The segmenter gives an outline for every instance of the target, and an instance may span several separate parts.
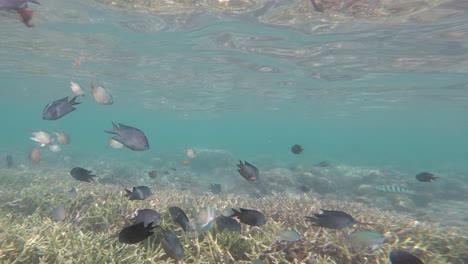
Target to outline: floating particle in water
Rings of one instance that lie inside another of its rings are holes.
[[[74,167],[69,173],[73,178],[79,181],[90,182],[94,181],[94,179],[96,176],[91,174],[92,172],[93,171],[89,171],[80,167]]]
[[[314,213],[313,216],[305,216],[305,220],[312,223],[312,226],[316,226],[334,229],[340,229],[348,227],[354,224],[355,220],[352,216],[344,212],[340,211],[332,211],[321,209],[324,212],[321,214]]]
[[[299,241],[301,238],[300,234],[295,230],[282,230],[278,232],[278,236],[281,240],[292,241]]]
[[[348,235],[348,239],[353,247],[358,248],[372,247],[372,251],[378,248],[380,244],[381,244],[385,241],[385,237],[381,234],[377,232],[367,231],[368,230],[364,230],[360,231],[356,231]]]
[[[34,141],[39,143],[42,147],[52,144],[54,141],[54,140],[51,135],[47,132],[43,131],[35,131],[37,132],[32,132],[33,137],[30,137],[30,139]]]
[[[52,102],[47,105],[46,106],[43,111],[42,115],[42,119],[47,120],[56,120],[72,112],[77,109],[73,106],[81,103],[79,102],[75,102],[77,96],[75,96],[69,101],[68,102],[68,97],[63,98]]]
[[[128,148],[134,151],[144,151],[149,149],[149,143],[147,138],[144,132],[137,128],[118,123],[119,127],[112,121],[113,126],[113,130],[104,132],[117,135],[112,138],[117,141],[124,145]]]
[[[197,156],[196,155],[195,151],[191,148],[186,148],[186,155],[189,159],[193,159]]]
[[[435,180],[439,178],[440,177],[436,177],[434,174],[427,172],[424,172],[417,174],[416,177],[417,180],[423,182],[430,182]]]
[[[134,224],[139,224],[137,223],[143,222],[145,226],[149,225],[152,222],[153,226],[157,226],[161,223],[162,219],[160,214],[156,211],[151,209],[139,209],[141,210],[137,210],[137,212],[136,216],[134,220]]]
[[[63,132],[55,132],[56,137],[58,142],[63,145],[71,144],[70,143],[71,141],[69,135],[67,133]]]
[[[184,160],[182,163],[182,165],[186,166],[190,165],[190,161],[188,160]]]
[[[169,210],[170,213],[172,218],[176,223],[180,225],[182,229],[186,232],[188,229],[189,231],[189,220],[187,216],[183,210],[181,208],[177,207],[170,207]]]
[[[68,216],[69,215],[69,211],[63,206],[65,205],[57,205],[52,211],[51,215],[53,219],[60,222],[60,221],[64,221]]]
[[[75,93],[75,95],[80,96],[84,96],[85,94],[83,90],[79,84],[75,82],[71,81],[70,83],[70,87],[73,93]]]
[[[6,168],[12,168],[13,166],[13,159],[11,155],[6,155],[5,160],[5,164]]]
[[[397,249],[396,250],[392,250],[390,254],[390,260],[392,264],[424,264],[419,258],[412,254],[406,251]]]
[[[246,161],[245,160],[243,164],[240,160],[238,165],[237,165],[239,169],[237,170],[242,177],[249,181],[257,181],[259,176],[259,171],[255,166],[251,164]]]
[[[151,196],[153,194],[151,190],[148,186],[136,186],[138,187],[133,187],[132,191],[126,189],[126,194],[125,196],[129,197],[129,200],[144,200]]]
[[[217,227],[221,232],[226,231],[241,232],[241,224],[233,218],[224,216],[225,215],[221,215],[217,217],[216,222]]]
[[[96,85],[92,85],[91,88],[91,92],[96,102],[97,102],[102,105],[112,105],[113,103],[113,97],[111,93],[106,89],[100,86]]]
[[[302,148],[303,147],[297,144],[296,144],[292,146],[291,149],[292,153],[297,154],[297,155],[302,153],[304,149]]]
[[[240,208],[240,212],[234,209],[232,209],[234,213],[229,217],[234,217],[238,219],[242,223],[253,226],[260,226],[265,225],[267,221],[265,215],[262,213],[256,210]]]
[[[132,244],[134,244],[140,242],[144,240],[153,234],[152,229],[156,228],[156,226],[152,226],[152,223],[148,224],[145,227],[144,222],[140,222],[140,223],[129,226],[122,229],[119,234],[119,241],[123,243]]]
[[[157,171],[153,170],[154,171],[150,171],[148,174],[149,178],[154,179],[156,179],[158,174],[157,175]]]
[[[408,190],[405,188],[397,186],[385,185],[381,186],[376,186],[375,188],[382,191],[386,192],[399,193],[406,193],[410,194],[414,192],[409,190]]]
[[[40,150],[38,148],[34,147],[31,151],[31,152],[29,157],[32,163],[36,164],[40,162],[41,160],[41,155],[42,155]]]
[[[184,249],[179,239],[173,231],[169,229],[165,229],[167,230],[164,230],[164,239],[162,244],[165,252],[168,256],[176,260],[176,261],[179,260],[183,259],[184,255]]]
[[[210,189],[213,194],[218,194],[222,192],[222,189],[221,184],[211,184]]]

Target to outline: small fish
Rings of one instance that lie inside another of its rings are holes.
[[[224,231],[228,231],[241,232],[241,226],[239,222],[234,219],[230,217],[227,217],[223,215],[220,215],[216,220],[216,224],[218,229],[222,232]]]
[[[114,122],[112,122],[113,126],[113,131],[105,131],[106,133],[115,134],[116,136],[112,138],[117,141],[124,145],[128,148],[135,151],[144,151],[149,149],[149,143],[147,138],[143,131],[139,129],[121,124],[120,122],[118,127]]]
[[[74,167],[69,173],[73,178],[79,181],[88,182],[92,182],[96,176],[91,174],[92,172],[87,170],[80,167]]]
[[[390,254],[390,260],[392,264],[424,264],[419,258],[412,254],[406,251],[405,251],[397,249],[396,250],[392,250]]]
[[[42,155],[39,149],[35,147],[31,150],[31,152],[29,157],[32,163],[36,164],[40,162],[41,160],[41,155]]]
[[[378,249],[380,244],[382,244],[385,240],[385,238],[382,234],[375,232],[364,230],[362,231],[356,231],[348,235],[348,239],[353,247],[355,248],[359,248],[372,247],[372,250]]]
[[[111,137],[108,141],[109,145],[113,148],[115,149],[119,149],[124,147],[124,145],[116,140],[115,140],[112,138]]]
[[[152,179],[156,179],[158,174],[157,175],[157,171],[153,170],[154,171],[150,171],[148,174],[148,176]]]
[[[30,139],[36,142],[41,143],[39,144],[43,147],[50,144],[54,143],[54,140],[50,134],[44,131],[35,131],[37,132],[32,132],[33,137],[30,137]]]
[[[184,160],[182,163],[182,165],[186,166],[190,165],[190,161],[188,160]]]
[[[55,132],[56,137],[58,142],[63,145],[66,145],[71,143],[70,138],[68,134],[64,132]]]
[[[153,195],[152,191],[151,190],[148,186],[139,186],[137,187],[133,187],[132,191],[126,189],[126,194],[125,196],[129,197],[129,200],[144,200]]]
[[[113,103],[113,97],[111,93],[106,89],[100,86],[94,85],[92,85],[91,88],[91,92],[96,101],[97,102],[102,105],[112,105]]]
[[[376,186],[375,188],[382,191],[386,192],[399,193],[413,193],[413,191],[408,190],[402,187],[396,186],[384,185],[382,186]]]
[[[430,182],[435,180],[439,178],[440,177],[436,177],[434,174],[426,172],[424,172],[417,174],[416,177],[417,180],[423,182]]]
[[[80,104],[80,102],[75,102],[76,97],[78,96],[73,97],[69,102],[68,99],[68,95],[67,97],[54,101],[53,102],[48,104],[44,109],[42,114],[42,118],[45,120],[56,120],[75,110],[76,110],[76,108],[72,106]]]
[[[260,212],[255,210],[247,209],[240,208],[240,212],[234,209],[232,209],[234,213],[229,217],[234,217],[238,218],[240,222],[248,225],[255,226],[260,226],[265,225],[267,221],[265,215]]]
[[[85,94],[83,90],[79,84],[75,82],[71,81],[70,83],[70,87],[73,93],[75,93],[75,95],[80,96],[84,96]]]
[[[152,226],[152,223],[148,224],[145,227],[144,222],[140,222],[140,223],[129,226],[122,229],[119,234],[119,241],[123,243],[132,244],[134,244],[140,242],[144,240],[153,234],[152,230],[157,227],[156,226]]]
[[[323,168],[332,166],[330,165],[332,164],[328,161],[321,161],[313,165],[316,167],[321,167]]]
[[[32,27],[35,26],[29,22],[31,21],[34,11],[34,10],[28,7],[28,2],[34,3],[40,5],[39,1],[33,0],[0,0],[0,10],[13,10],[17,12],[21,17],[21,21],[28,27]]]
[[[186,148],[186,155],[189,159],[193,159],[197,156],[196,155],[195,151],[191,148]]]
[[[151,222],[153,226],[158,226],[161,222],[162,220],[161,215],[157,212],[153,210],[149,209],[139,209],[141,210],[137,210],[137,214],[134,220],[134,224],[139,224],[137,223],[143,222],[145,226],[149,225]]]
[[[68,196],[72,199],[76,199],[77,195],[77,191],[76,188],[72,187],[68,192]]]
[[[195,214],[194,213],[195,225],[195,229],[199,235],[210,230],[212,227],[216,218],[216,209],[212,207],[208,206],[201,208],[199,212]]]
[[[13,159],[11,155],[6,155],[5,164],[6,168],[8,168],[9,169],[13,167]]]
[[[255,166],[251,164],[246,161],[245,160],[243,164],[240,160],[238,165],[236,165],[240,168],[236,171],[240,172],[238,173],[247,180],[250,181],[257,181],[259,176],[259,171]]]
[[[300,234],[297,231],[293,230],[282,230],[278,233],[278,237],[282,240],[294,242],[295,241],[299,241],[301,238]]]
[[[51,145],[49,145],[49,148],[52,152],[57,153],[61,151],[61,147],[59,145],[55,144]]]
[[[169,229],[165,229],[167,230],[164,230],[164,239],[162,243],[163,248],[166,254],[177,261],[183,259],[184,255],[184,249],[179,239],[173,231]]]
[[[170,206],[169,211],[173,220],[180,225],[182,229],[186,232],[189,230],[189,220],[187,216],[183,210],[181,208],[177,207],[171,207]]]
[[[53,219],[59,222],[63,221],[68,217],[69,213],[69,212],[63,205],[59,205],[54,208],[51,214]]]
[[[332,211],[321,209],[324,212],[321,214],[314,213],[313,216],[305,216],[305,221],[312,222],[312,226],[316,226],[334,229],[340,229],[348,227],[354,224],[355,222],[354,218],[350,215],[344,212],[338,211]]]
[[[218,194],[222,192],[221,184],[211,184],[210,189],[213,194]]]
[[[296,144],[292,146],[291,149],[292,153],[296,154],[297,155],[302,153],[304,149],[302,148],[303,147],[297,144]]]

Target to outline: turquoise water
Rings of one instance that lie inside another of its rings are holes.
[[[467,171],[468,142],[466,138],[468,131],[467,18],[459,13],[461,9],[439,8],[453,13],[421,19],[422,15],[380,19],[359,19],[337,20],[312,18],[287,27],[257,22],[254,17],[198,12],[194,14],[164,15],[130,12],[109,8],[90,1],[67,3],[50,1],[35,7],[34,28],[26,28],[12,16],[2,16],[0,47],[0,116],[2,123],[1,152],[17,154],[19,160],[26,156],[34,143],[28,139],[32,130],[67,131],[72,139],[72,144],[64,148],[59,157],[68,155],[81,165],[89,160],[118,158],[122,161],[140,160],[149,163],[156,158],[167,155],[179,155],[182,161],[185,147],[225,150],[240,159],[261,160],[263,168],[275,168],[289,162],[309,164],[322,160],[358,166],[393,167],[412,173],[423,170],[461,174]],[[151,150],[143,153],[111,149],[107,143],[108,135],[102,131],[111,129],[111,120],[140,128],[149,136]],[[49,102],[72,94],[69,88],[70,79],[79,82],[87,94],[76,111],[57,121],[45,121],[41,119],[42,108]],[[112,92],[115,103],[111,106],[99,106],[88,92],[90,83],[101,84]],[[293,156],[289,148],[296,143],[306,148],[302,156]],[[42,162],[51,165],[62,160],[48,152]],[[82,60],[79,68],[72,65],[76,59]]]

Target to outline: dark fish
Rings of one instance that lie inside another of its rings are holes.
[[[126,194],[125,196],[129,197],[129,200],[144,200],[149,197],[153,194],[151,190],[148,186],[139,186],[137,187],[133,187],[132,191],[126,189]]]
[[[142,210],[137,210],[137,214],[134,220],[134,224],[138,224],[142,222],[143,222],[145,226],[149,225],[151,222],[153,226],[158,226],[161,222],[162,220],[161,215],[157,212],[153,210],[149,209],[140,209]]]
[[[257,181],[259,176],[259,171],[255,166],[251,164],[246,161],[245,160],[243,164],[242,161],[238,161],[241,162],[237,165],[239,168],[237,171],[239,172],[241,176],[243,176],[246,180],[251,181]]]
[[[328,161],[321,161],[313,165],[316,167],[330,167],[331,165],[332,164]]]
[[[412,254],[406,251],[395,249],[397,250],[392,250],[390,254],[390,260],[392,264],[424,264],[419,258]]]
[[[80,167],[74,167],[69,173],[71,176],[77,180],[81,181],[88,182],[94,181],[94,179],[96,176],[91,174],[92,172],[87,170]]]
[[[165,230],[164,231],[164,239],[162,243],[165,253],[170,257],[176,260],[180,260],[183,259],[184,255],[184,249],[179,239],[173,231],[169,229]]]
[[[144,151],[149,149],[149,143],[147,138],[143,131],[139,129],[121,124],[120,122],[118,127],[114,122],[112,122],[113,126],[113,131],[105,131],[106,133],[115,134],[116,136],[112,138],[117,141],[124,145],[130,149],[136,151]]]
[[[13,159],[11,155],[7,155],[6,158],[5,162],[6,168],[12,168],[13,166]]]
[[[212,193],[217,194],[221,193],[222,191],[221,184],[211,184],[210,189]]]
[[[253,226],[261,226],[265,224],[266,224],[266,217],[261,212],[254,210],[240,208],[240,212],[234,209],[232,209],[234,213],[230,216],[228,217],[237,217],[241,223],[242,223]]]
[[[77,102],[75,102],[76,97],[78,96],[74,96],[69,102],[67,97],[60,99],[48,104],[44,109],[42,114],[42,118],[45,120],[56,120],[77,109],[73,106],[81,103]]]
[[[343,228],[348,227],[354,224],[355,222],[354,218],[350,215],[344,212],[338,211],[330,211],[322,209],[323,213],[321,214],[314,213],[314,216],[305,216],[305,220],[311,222],[313,226],[317,226],[334,229],[339,229]]]
[[[227,216],[220,215],[216,220],[216,224],[218,228],[221,232],[226,231],[242,232],[241,231],[241,226],[239,222],[238,222],[234,219],[230,217],[225,217]]]
[[[150,223],[146,226],[145,227],[144,222],[140,222],[140,223],[129,226],[122,229],[119,234],[119,240],[120,242],[130,244],[134,244],[140,242],[144,240],[153,234],[152,229],[153,229],[157,226],[152,226],[152,223]]]
[[[182,229],[186,232],[189,228],[189,220],[185,213],[181,208],[177,207],[171,207],[170,206],[169,211],[173,220],[180,225]]]
[[[301,154],[304,149],[302,148],[303,147],[297,144],[296,143],[293,147],[292,145],[291,151],[295,154]]]
[[[158,178],[157,177],[157,171],[153,171],[155,170],[151,171],[148,173],[148,176],[152,179]]]
[[[17,12],[21,15],[22,21],[27,27],[33,27],[33,24],[30,23],[30,21],[34,12],[34,10],[28,7],[28,2],[31,2],[40,5],[40,3],[35,0],[0,0],[0,10],[13,10]]]
[[[436,177],[434,174],[426,172],[423,172],[418,174],[417,173],[416,178],[417,180],[423,182],[430,182],[439,178],[440,177]]]

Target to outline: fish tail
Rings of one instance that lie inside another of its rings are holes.
[[[128,197],[132,195],[132,191],[131,191],[127,189],[125,189],[126,193],[124,196],[124,197]]]
[[[230,209],[233,211],[233,214],[228,217],[236,217],[241,215],[241,212],[233,208]]]
[[[113,134],[118,134],[119,130],[119,127],[113,122],[112,121],[113,129],[112,131],[105,131],[106,133]]]
[[[29,8],[26,7],[26,8],[17,9],[18,15],[19,13],[21,17],[21,21],[28,27],[33,27],[34,25],[30,23],[30,21],[32,18],[34,11],[33,9]]]
[[[77,102],[75,101],[78,96],[76,96],[72,98],[69,102],[69,103],[71,106],[81,104],[81,102]]]
[[[305,221],[308,222],[316,222],[318,219],[316,217],[310,216],[305,216]]]

